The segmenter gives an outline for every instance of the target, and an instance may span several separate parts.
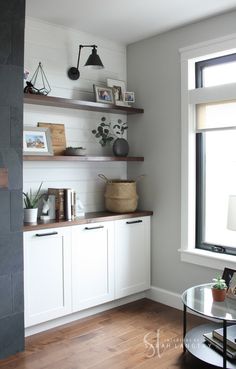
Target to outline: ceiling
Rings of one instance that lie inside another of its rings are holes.
[[[69,27],[97,35],[104,38],[127,45],[134,42],[195,21],[235,9],[236,9],[236,0],[151,0],[80,0],[26,0],[26,15],[32,17],[40,19],[44,21]]]

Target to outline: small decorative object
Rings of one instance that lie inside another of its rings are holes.
[[[50,134],[51,138],[53,151],[54,155],[64,155],[64,152],[66,148],[65,125],[64,127],[64,124],[46,123],[40,122],[38,123],[38,127],[42,127],[47,128],[50,130]]]
[[[119,137],[122,136],[126,130],[128,129],[127,123],[123,123],[121,119],[118,119],[118,124],[116,124],[113,126],[113,130],[115,130],[116,137],[117,137],[113,144],[113,151],[114,155],[119,157],[126,156],[128,155],[129,151],[129,146],[127,140],[124,140],[126,139]]]
[[[94,85],[94,89],[95,97],[96,102],[106,103],[110,104],[114,104],[114,102],[113,89],[110,87],[102,86],[98,86]]]
[[[216,278],[213,278],[213,281],[214,283],[212,287],[212,292],[213,300],[217,302],[221,302],[225,300],[227,288],[227,286],[224,279],[219,275],[218,274]]]
[[[40,192],[43,182],[42,181],[35,195],[30,188],[29,194],[28,192],[23,192],[24,202],[25,207],[24,210],[24,222],[27,223],[35,223],[37,222],[38,206],[39,201],[42,196],[41,194],[40,196]]]
[[[24,79],[27,80],[30,72],[28,70],[24,69]]]
[[[103,148],[104,147],[108,145],[110,145],[113,141],[113,151],[114,155],[119,156],[127,156],[129,151],[129,147],[128,143],[125,139],[121,137],[128,128],[127,123],[122,122],[122,120],[118,119],[117,123],[116,123],[112,125],[111,122],[107,123],[106,124],[106,119],[107,118],[103,117],[101,118],[101,122],[98,126],[97,129],[92,130],[92,133],[96,136],[94,137],[99,138],[99,142]]]
[[[32,77],[31,80],[26,82],[26,86],[24,89],[24,93],[37,94],[43,95],[47,95],[50,93],[51,89],[48,81],[42,66],[41,62],[39,62],[39,64]]]
[[[55,195],[48,195],[48,200],[47,200],[49,207],[48,216],[49,214],[49,219],[53,219],[57,218],[55,216]]]
[[[116,106],[117,105],[124,106],[128,104],[125,102],[124,101],[124,94],[126,90],[126,86],[124,81],[117,80],[111,79],[107,79],[107,85],[113,89],[113,94]]]
[[[86,148],[80,147],[67,147],[65,151],[65,155],[68,156],[85,156],[85,154]]]
[[[128,103],[134,103],[135,101],[135,96],[134,92],[125,92],[124,95],[124,101]]]
[[[129,151],[129,145],[127,141],[123,138],[118,138],[114,141],[113,146],[113,152],[115,156],[120,157],[124,157],[128,155]]]
[[[84,206],[78,196],[77,201],[77,208],[76,213],[77,217],[84,217],[85,215],[85,211]]]
[[[50,131],[48,128],[30,127],[24,126],[23,133],[23,155],[44,155],[48,156],[53,155],[53,151],[51,141]]]
[[[68,76],[71,80],[75,80],[79,79],[80,75],[79,68],[79,63],[80,59],[81,49],[85,47],[88,48],[88,47],[92,48],[92,52],[89,57],[86,63],[84,65],[94,69],[103,69],[104,67],[102,62],[98,54],[97,53],[97,45],[79,45],[79,51],[78,55],[77,66],[76,67],[72,67],[67,71]]]
[[[49,199],[45,200],[44,198],[43,200],[43,204],[42,213],[40,217],[41,220],[45,221],[50,220],[49,211],[50,210]]]

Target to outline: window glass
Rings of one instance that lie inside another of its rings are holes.
[[[203,242],[209,244],[236,247],[236,232],[232,231],[227,228],[227,220],[229,196],[235,194],[236,196],[236,130],[227,130],[225,131],[217,131],[205,132],[205,160],[204,197],[204,223]]]
[[[234,83],[236,82],[236,61],[232,62],[230,62],[222,64],[216,65],[208,66],[203,69],[203,87],[207,87],[225,84]]]

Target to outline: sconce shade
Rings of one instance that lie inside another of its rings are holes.
[[[227,224],[227,228],[231,230],[236,231],[236,195],[231,195],[229,196],[228,209],[228,215]]]
[[[89,57],[86,63],[85,62],[85,66],[95,69],[100,69],[104,68],[103,64],[98,54],[97,53],[97,46],[95,45],[79,45],[79,52],[78,56],[77,67],[71,67],[67,72],[68,77],[72,80],[76,80],[80,77],[79,66],[80,59],[81,49],[85,47],[87,48],[88,47],[92,48],[92,52]]]
[[[95,69],[100,69],[104,68],[104,66],[99,56],[95,47],[94,47],[91,54],[90,55],[86,63],[85,62],[85,66]]]

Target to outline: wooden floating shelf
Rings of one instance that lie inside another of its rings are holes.
[[[89,162],[101,162],[120,161],[127,162],[132,161],[136,161],[140,162],[144,161],[144,157],[126,157],[106,156],[48,156],[28,155],[24,155],[23,158],[24,161],[68,161]]]
[[[119,106],[114,104],[109,104],[89,101],[85,101],[56,97],[40,95],[28,94],[24,94],[24,103],[31,104],[49,106],[65,108],[70,108],[90,111],[105,112],[109,113],[132,114],[137,114],[144,113],[144,110],[139,108],[123,106]]]

